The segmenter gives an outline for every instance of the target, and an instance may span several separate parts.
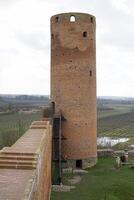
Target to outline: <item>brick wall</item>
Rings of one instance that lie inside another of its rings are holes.
[[[11,147],[4,148],[0,153],[0,199],[5,200],[9,199],[12,200],[48,200],[50,195],[51,187],[51,161],[52,129],[49,121],[37,121],[33,122],[29,130]]]

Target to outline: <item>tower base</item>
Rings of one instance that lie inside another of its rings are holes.
[[[97,161],[97,157],[89,157],[91,158],[83,159],[77,159],[79,160],[71,159],[66,161],[68,162],[64,163],[63,168],[70,168],[71,167],[73,169],[79,168],[83,169],[90,168],[96,165]]]

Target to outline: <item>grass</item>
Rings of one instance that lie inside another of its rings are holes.
[[[69,192],[64,192],[60,193],[56,192],[52,192],[51,196],[51,200],[61,200],[59,199],[68,200],[133,200],[134,198],[134,181],[133,183],[134,177],[134,171],[127,166],[123,166],[119,169],[115,169],[114,166],[114,159],[112,158],[103,158],[99,159],[98,164],[93,168],[88,170],[88,174],[84,175],[83,176],[82,181],[78,184],[77,185],[75,189],[73,189]]]
[[[4,147],[5,146],[10,146],[25,132],[28,128],[32,121],[37,120],[39,120],[41,117],[41,112],[35,112],[37,113],[32,113],[28,114],[24,113],[4,114],[0,115],[0,149]]]
[[[98,164],[93,168],[88,170],[89,172],[88,174],[84,175],[82,181],[78,184],[77,184],[75,189],[71,190],[71,192],[64,192],[60,193],[52,192],[51,196],[51,200],[58,200],[62,199],[67,200],[134,200],[134,171],[127,166],[123,166],[119,169],[114,168],[114,158],[100,158]],[[122,143],[116,146],[117,149],[122,149],[126,148],[129,144],[134,144],[134,105],[113,104],[109,104],[109,109],[104,109],[98,111],[98,136],[107,136],[115,138],[122,137],[130,137],[129,141],[125,143]],[[63,183],[67,184],[68,182],[67,180],[73,175],[71,174],[68,176],[63,175]],[[134,159],[133,162],[134,164]]]

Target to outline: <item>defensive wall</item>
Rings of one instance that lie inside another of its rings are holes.
[[[6,200],[8,199],[13,200],[48,200],[50,195],[51,187],[51,161],[52,139],[52,129],[51,125],[49,121],[36,121],[32,123],[29,129],[15,144],[10,147],[3,148],[0,152],[0,200]]]

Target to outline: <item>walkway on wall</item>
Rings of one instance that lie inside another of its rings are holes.
[[[51,185],[51,151],[52,135],[51,126],[49,121],[34,121],[27,132],[11,147],[3,148],[0,153],[0,200],[6,200],[8,199],[13,200],[46,200],[49,198],[49,194]]]

